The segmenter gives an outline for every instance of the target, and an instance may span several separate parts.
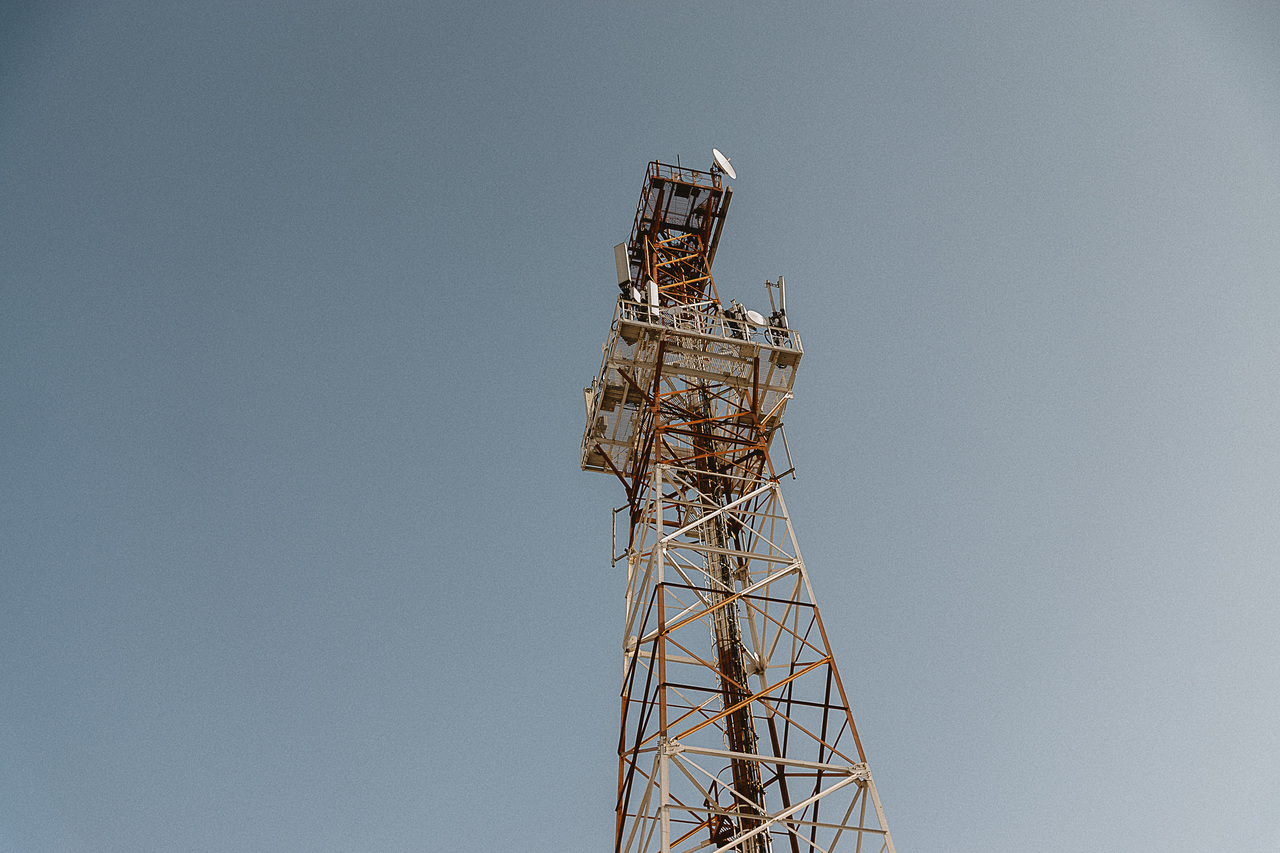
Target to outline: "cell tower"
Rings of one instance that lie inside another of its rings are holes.
[[[736,303],[722,307],[710,271],[733,190],[723,180],[737,178],[727,158],[713,149],[714,165],[707,171],[650,162],[629,241],[614,248],[620,294],[597,378],[584,390],[588,415],[581,456],[583,470],[612,473],[623,483],[628,503],[614,512],[614,565],[625,559],[627,580],[615,849],[618,853],[684,851],[799,852],[889,851],[894,848],[779,487],[780,477],[770,455],[802,354],[800,338],[787,324],[784,281],[766,282],[773,311],[769,319]],[[619,553],[618,516],[626,510],[626,544]]]

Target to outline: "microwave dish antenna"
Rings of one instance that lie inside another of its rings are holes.
[[[736,173],[727,157],[717,149],[713,148],[712,152],[715,165],[732,180],[736,180]]]

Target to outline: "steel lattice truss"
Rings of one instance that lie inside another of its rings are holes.
[[[620,298],[599,374],[588,392],[588,422],[583,444],[583,468],[614,473],[626,487],[628,516],[626,618],[615,850],[620,851],[894,851],[888,830],[768,451],[788,400],[802,351],[798,336],[783,323],[763,328],[749,326],[723,313],[710,276],[711,253],[729,196],[716,174],[651,164],[628,251],[634,281],[657,284],[659,303]],[[707,199],[696,222],[689,197]]]

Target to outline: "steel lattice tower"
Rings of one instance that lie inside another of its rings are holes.
[[[627,545],[613,560],[626,562],[627,580],[615,851],[633,853],[656,851],[894,851],[891,838],[779,487],[769,449],[787,404],[802,351],[799,335],[787,327],[784,301],[769,320],[721,305],[710,271],[732,191],[719,168],[701,171],[650,162],[629,242],[615,248],[621,290],[599,373],[586,393],[588,417],[582,448],[582,468],[616,475],[626,489]]]

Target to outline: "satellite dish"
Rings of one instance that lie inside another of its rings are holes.
[[[713,158],[717,167],[721,170],[732,180],[736,180],[736,173],[731,164],[728,158],[717,149],[713,148]]]
[[[749,323],[755,327],[763,328],[766,324],[766,320],[760,313],[753,310],[748,310],[746,313],[746,317]]]

